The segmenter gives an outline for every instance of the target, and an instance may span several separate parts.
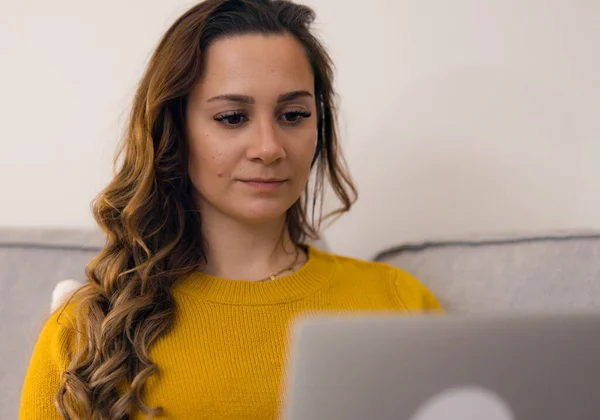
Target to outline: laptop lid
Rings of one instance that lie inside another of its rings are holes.
[[[541,314],[502,316],[324,316],[301,319],[295,326],[291,359],[282,417],[287,420],[309,419],[314,420],[346,419],[467,420],[600,420],[600,314],[580,313],[551,315]]]

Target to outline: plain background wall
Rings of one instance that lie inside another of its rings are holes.
[[[600,228],[600,8],[598,0],[428,0],[373,0],[367,1],[309,0],[319,15],[315,29],[329,47],[337,66],[337,85],[341,98],[341,128],[346,155],[361,195],[354,210],[325,231],[330,247],[337,252],[365,258],[390,245],[421,240],[505,233],[535,233],[559,230]],[[162,33],[193,1],[107,0],[100,2],[73,0],[0,0],[0,226],[25,227],[93,227],[88,204],[111,177],[113,152],[126,118],[130,101],[147,59]]]

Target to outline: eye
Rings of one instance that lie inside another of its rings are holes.
[[[214,120],[223,124],[228,127],[235,127],[241,125],[248,120],[247,114],[237,111],[233,111],[235,112],[230,112],[217,115],[217,116],[213,117]]]
[[[280,117],[283,121],[289,124],[297,124],[303,119],[309,118],[311,116],[311,112],[305,111],[288,111],[290,112],[283,113]]]

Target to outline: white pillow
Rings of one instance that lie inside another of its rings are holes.
[[[67,280],[60,281],[55,287],[52,293],[51,312],[54,312],[60,305],[68,300],[76,290],[83,286],[83,283],[76,281],[72,279],[65,279]]]

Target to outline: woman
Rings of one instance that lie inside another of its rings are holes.
[[[251,0],[208,0],[192,8],[175,22],[159,43],[137,90],[116,176],[94,202],[94,215],[108,237],[105,247],[87,267],[87,284],[45,324],[33,355],[23,390],[21,419],[90,418],[94,419],[163,418],[265,419],[278,417],[288,325],[299,314],[325,311],[390,310],[416,311],[440,309],[438,302],[423,285],[406,273],[392,267],[335,256],[303,244],[317,235],[324,184],[327,180],[343,206],[336,214],[348,211],[356,195],[339,153],[332,82],[332,65],[326,51],[308,29],[315,15],[310,8],[285,1]]]

